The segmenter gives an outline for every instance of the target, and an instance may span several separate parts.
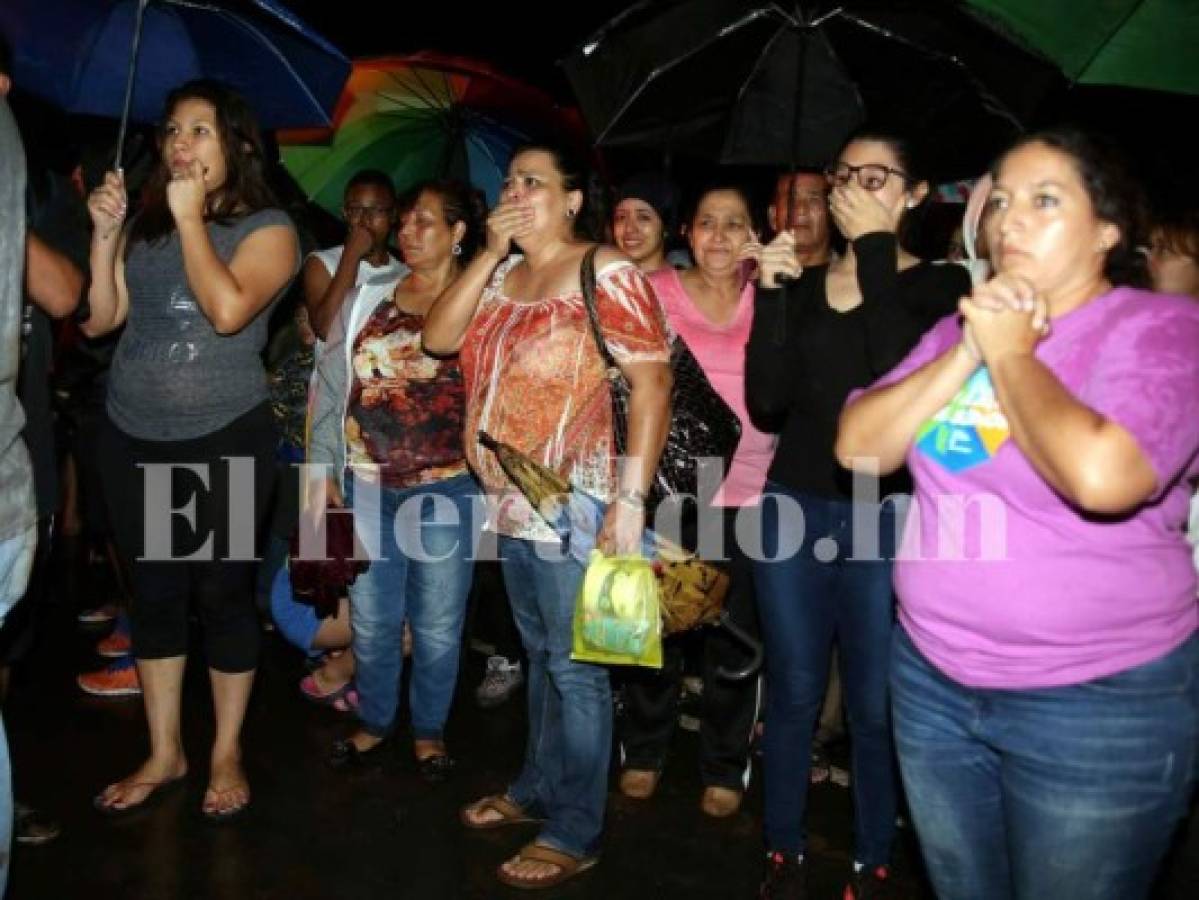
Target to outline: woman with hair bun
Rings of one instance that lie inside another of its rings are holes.
[[[891,652],[896,745],[913,818],[936,894],[946,900],[1065,896],[1122,900],[1144,898],[1194,788],[1199,737],[1199,650],[1196,575],[1182,528],[1199,459],[1199,309],[1192,298],[1144,291],[1143,216],[1138,187],[1112,150],[1082,132],[1061,128],[1023,138],[996,165],[985,228],[996,274],[960,302],[960,314],[939,322],[896,369],[846,406],[836,452],[849,466],[872,457],[885,473],[908,463],[915,482],[914,507],[895,572],[900,614]]]

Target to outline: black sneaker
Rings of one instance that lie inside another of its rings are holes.
[[[806,869],[801,860],[778,851],[768,853],[765,874],[759,890],[759,900],[807,900],[808,894]]]
[[[889,867],[881,865],[864,869],[853,874],[849,883],[845,887],[842,900],[883,900],[899,896],[892,882]]]

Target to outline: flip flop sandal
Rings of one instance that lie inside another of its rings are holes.
[[[460,820],[468,828],[475,830],[490,830],[514,825],[539,824],[542,820],[529,816],[524,809],[514,803],[505,795],[492,795],[480,799],[462,808],[460,812]],[[477,814],[488,810],[499,813],[500,818],[483,822],[478,822],[471,819],[470,814]]]
[[[93,807],[102,815],[115,818],[131,814],[151,807],[174,789],[182,786],[186,780],[186,774],[172,778],[154,782],[135,782],[129,787],[147,787],[151,789],[139,803],[117,806],[104,800],[103,793],[96,795],[93,799]]]
[[[502,883],[518,889],[533,890],[555,887],[588,870],[598,864],[598,857],[575,857],[561,851],[535,843],[529,843],[518,852],[517,861],[529,861],[543,863],[558,867],[558,872],[552,875],[536,878],[527,878],[508,873],[501,866],[497,871],[497,877]]]
[[[344,713],[357,711],[360,703],[359,695],[356,689],[354,689],[351,682],[349,689],[345,691],[343,695],[337,698],[332,704],[332,708],[338,711]]]
[[[215,824],[229,823],[242,817],[250,807],[251,801],[248,797],[245,802],[239,805],[222,810],[218,809],[206,810],[201,805],[200,814],[207,822]],[[226,791],[217,791],[218,795]]]
[[[327,692],[322,692],[313,674],[309,674],[300,681],[299,686],[301,692],[305,698],[319,705],[336,706],[337,701],[343,700],[353,687],[352,681],[348,681],[340,687]]]

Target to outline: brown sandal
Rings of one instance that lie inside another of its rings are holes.
[[[468,828],[475,830],[488,830],[515,825],[539,823],[541,820],[527,815],[524,809],[513,802],[506,795],[490,795],[464,806],[460,811],[460,820]],[[496,812],[501,817],[490,821],[480,822],[471,818],[471,814],[477,814],[488,810]]]
[[[529,890],[555,887],[595,866],[599,858],[594,856],[578,858],[561,851],[536,843],[529,843],[517,853],[516,862],[527,861],[543,863],[558,867],[557,873],[539,878],[522,877],[508,873],[501,867],[497,869],[497,879],[510,887]]]

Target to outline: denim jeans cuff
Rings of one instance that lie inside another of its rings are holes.
[[[626,754],[620,766],[622,771],[633,770],[654,772],[659,774],[664,770],[665,756],[656,757],[645,755],[636,755]]]
[[[391,725],[383,726],[379,726],[360,719],[359,726],[363,732],[379,739],[386,739],[391,733],[392,729]]]
[[[516,784],[511,784],[505,790],[503,796],[519,807],[531,818],[544,818],[544,810],[539,801],[536,797],[525,794],[518,790]]]
[[[420,741],[435,741],[439,742],[443,740],[444,730],[439,728],[418,728],[414,726],[412,730],[413,740]]]

